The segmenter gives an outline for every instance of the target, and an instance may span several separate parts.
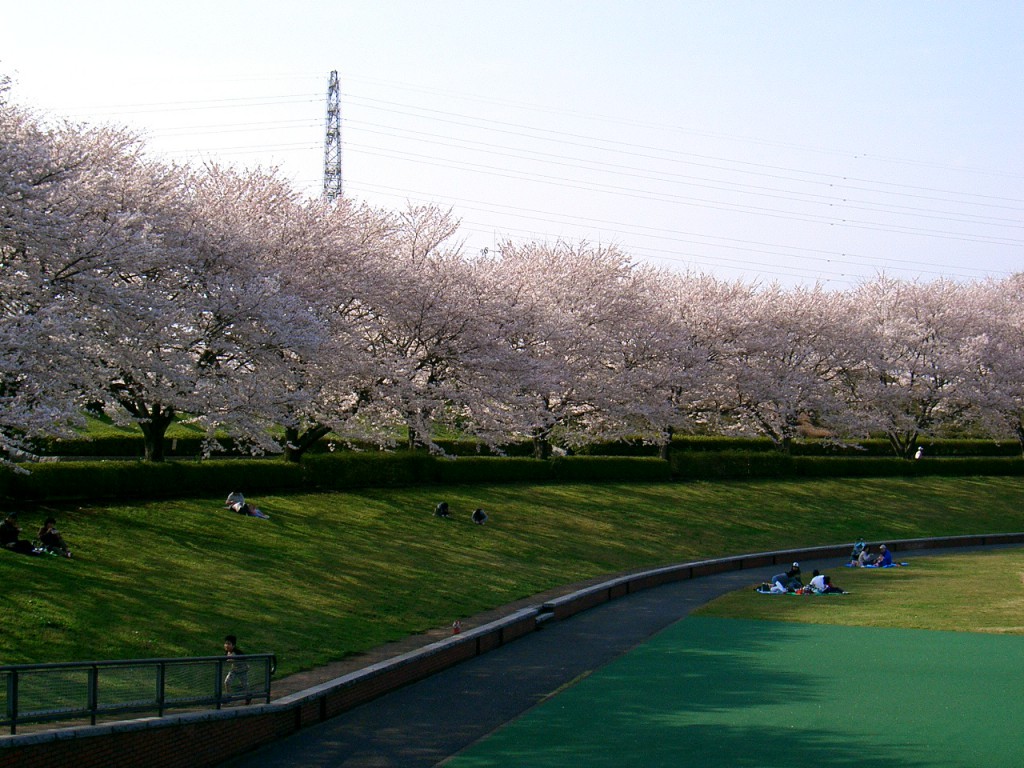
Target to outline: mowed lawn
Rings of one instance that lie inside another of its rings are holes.
[[[1024,481],[1012,478],[922,478],[801,482],[510,486],[389,489],[254,498],[272,519],[244,518],[222,509],[223,498],[19,511],[22,526],[30,537],[46,515],[54,512],[76,559],[32,558],[0,551],[0,576],[5,586],[4,631],[0,636],[0,663],[218,654],[224,634],[236,633],[244,650],[277,652],[280,675],[315,666],[557,586],[622,571],[699,558],[837,542],[1024,530]],[[432,507],[443,498],[452,506],[453,520],[434,519]],[[485,527],[469,523],[470,510],[482,505],[492,518]]]
[[[871,763],[898,766],[1012,767],[1021,765],[1022,741],[1017,731],[1024,713],[1024,698],[1019,695],[1019,671],[1024,665],[1024,627],[1019,625],[1024,588],[1024,549],[915,559],[906,568],[831,572],[852,594],[816,597],[759,595],[749,588],[723,597],[522,716],[447,763],[449,768],[590,766],[699,768],[778,767],[851,768]]]

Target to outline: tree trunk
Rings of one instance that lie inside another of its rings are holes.
[[[916,432],[903,434],[889,433],[888,437],[891,445],[897,457],[907,460],[912,458],[915,450],[914,447],[920,433]]]
[[[674,431],[673,427],[669,426],[663,430],[663,441],[659,447],[659,457],[663,460],[667,461],[670,460],[672,441],[674,435]]]
[[[532,437],[533,449],[533,458],[545,460],[551,457],[551,446],[546,433],[540,432],[535,432]]]
[[[302,433],[297,427],[285,427],[285,436],[284,456],[286,461],[294,463],[299,463],[302,457],[310,447],[330,432],[330,428],[324,425],[317,424],[308,428]]]
[[[160,462],[164,461],[164,438],[169,425],[173,422],[175,413],[173,408],[162,408],[157,404],[149,410],[147,415],[142,418],[139,423],[144,439],[145,461]]]

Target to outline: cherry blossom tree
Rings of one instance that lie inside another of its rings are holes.
[[[669,321],[676,337],[671,373],[662,394],[672,414],[665,430],[667,440],[676,431],[718,432],[728,428],[726,414],[730,411],[719,382],[725,362],[733,352],[738,325],[736,316],[749,299],[753,286],[741,281],[727,282],[706,274],[667,275],[661,286],[661,295],[671,315]]]
[[[49,126],[35,116],[5,103],[0,104],[0,196],[0,247],[3,324],[2,354],[5,424],[25,433],[58,432],[61,423],[76,423],[93,362],[83,354],[83,341],[88,335],[86,314],[99,308],[116,317],[125,268],[152,235],[137,211],[125,207],[117,196],[124,175],[142,146],[134,136],[113,128],[88,129],[68,124]]]
[[[395,230],[393,215],[343,200],[330,203],[314,199],[293,207],[280,237],[282,247],[266,253],[270,266],[282,274],[290,292],[301,297],[319,331],[300,348],[290,345],[281,351],[283,365],[267,383],[277,404],[277,424],[285,429],[284,451],[287,458],[295,462],[316,442],[330,433],[345,441],[369,441],[384,445],[393,440],[394,413],[377,387],[388,377],[383,361],[373,356],[370,341],[379,335],[379,317],[370,303],[386,274],[377,266],[386,256],[386,245]]]
[[[967,287],[975,299],[972,303],[972,313],[979,323],[978,346],[978,364],[971,382],[974,388],[971,403],[973,421],[997,439],[1012,437],[1018,441],[1024,453],[1024,274],[1019,273],[998,281],[987,281]]]
[[[433,446],[434,423],[454,415],[464,364],[473,337],[469,332],[479,314],[479,297],[474,288],[474,274],[455,239],[459,224],[450,211],[431,206],[411,206],[393,217],[391,231],[373,263],[374,276],[360,304],[364,312],[360,330],[366,350],[372,355],[381,374],[374,388],[382,406],[386,402],[407,430],[407,446]]]
[[[732,327],[727,334],[728,344],[725,354],[719,356],[715,390],[722,410],[733,416],[740,427],[768,437],[776,447],[785,452],[811,421],[820,426],[834,426],[844,430],[850,427],[839,418],[845,411],[835,397],[837,381],[847,366],[842,350],[843,303],[836,294],[817,286],[786,290],[774,284],[751,292],[733,304]]]
[[[884,432],[898,457],[911,458],[921,434],[934,434],[944,426],[955,426],[968,411],[970,382],[978,366],[983,332],[972,313],[965,287],[951,281],[913,282],[896,280],[883,275],[860,285],[852,294],[855,305],[861,312],[847,324],[848,331],[858,337],[862,353],[859,375],[847,378],[848,405],[862,416],[866,429]]]
[[[113,415],[138,423],[145,437],[147,459],[162,460],[163,435],[171,422],[183,413],[206,425],[209,433],[222,426],[258,450],[277,450],[266,428],[274,413],[260,376],[281,362],[281,350],[311,332],[305,305],[285,289],[279,274],[264,268],[258,257],[272,235],[262,224],[273,196],[260,196],[258,178],[215,167],[198,170],[164,169],[154,163],[140,163],[122,173],[121,205],[142,212],[149,238],[120,276],[116,304],[82,307],[89,324],[88,355],[97,369],[95,386],[118,408]],[[148,198],[156,189],[167,189],[157,206],[148,207]]]
[[[33,116],[6,102],[7,81],[0,82],[0,318],[0,456],[16,455],[27,447],[20,437],[43,432],[69,415],[64,388],[57,384],[61,371],[52,379],[45,378],[45,365],[37,366],[37,362],[55,359],[57,350],[51,345],[47,327],[53,320],[52,301],[47,299],[46,282],[39,279],[37,265],[39,243],[44,240],[46,198],[51,189],[58,185],[62,169],[54,157],[50,140]]]
[[[605,396],[600,399],[600,408],[585,419],[594,439],[637,439],[658,445],[663,458],[667,458],[674,431],[691,427],[691,407],[702,385],[704,351],[699,346],[685,315],[694,296],[689,292],[694,282],[685,276],[663,270],[635,265],[619,277],[615,300],[609,303],[609,310],[602,323],[603,342],[596,346],[601,369],[606,373]]]
[[[556,442],[571,447],[601,439],[636,438],[666,446],[677,429],[764,434],[784,451],[809,421],[842,440],[882,431],[898,456],[910,457],[920,436],[967,423],[1024,442],[1024,277],[976,283],[899,281],[882,275],[847,292],[723,282],[707,275],[681,275],[636,265],[619,247],[505,241],[495,254],[470,258],[458,242],[459,222],[450,211],[426,205],[391,212],[353,203],[304,199],[275,169],[182,168],[149,158],[143,141],[124,129],[51,122],[9,103],[7,79],[0,81],[0,459],[27,448],[26,438],[73,428],[85,404],[101,400],[118,421],[140,425],[150,459],[160,460],[166,428],[182,415],[204,425],[210,435],[222,429],[255,451],[283,451],[294,460],[326,434],[390,445],[404,427],[407,445],[432,447],[439,426],[473,434],[492,445],[527,437],[542,458]]]
[[[615,326],[637,308],[625,290],[634,269],[628,257],[615,247],[560,242],[555,244],[505,242],[500,249],[500,256],[489,265],[489,284],[504,286],[504,305],[492,312],[496,322],[492,327],[504,347],[505,364],[496,368],[506,389],[502,399],[509,406],[505,412],[509,433],[528,436],[534,442],[535,456],[543,459],[550,453],[553,436],[570,447],[613,433],[609,425],[615,420],[619,432],[625,413],[612,414],[622,399],[613,392],[618,365],[620,377],[626,367],[622,348],[613,350]]]

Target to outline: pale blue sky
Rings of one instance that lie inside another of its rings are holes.
[[[389,208],[426,200],[453,206],[462,219],[467,251],[491,247],[503,237],[617,242],[639,260],[733,278],[790,283],[820,280],[841,289],[880,270],[910,278],[1001,276],[1021,269],[1024,251],[1024,2],[787,2],[776,0],[738,2],[534,1],[217,2],[7,1],[0,30],[0,71],[14,78],[13,100],[52,115],[130,125],[148,136],[154,152],[179,160],[276,165],[302,189],[316,195],[322,180],[325,97],[330,70],[340,72],[345,193]]]

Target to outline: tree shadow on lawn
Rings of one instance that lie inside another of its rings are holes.
[[[660,766],[714,768],[804,766],[851,768],[879,759],[898,768],[979,764],[943,750],[938,757],[926,731],[909,735],[895,725],[900,703],[879,700],[875,711],[866,713],[850,703],[846,690],[848,669],[832,677],[827,644],[832,632],[848,630],[726,619],[689,618],[669,628],[644,645],[609,664],[453,760],[450,768],[527,765],[540,768],[578,764],[593,766]],[[868,674],[864,685],[875,685],[878,681]]]

